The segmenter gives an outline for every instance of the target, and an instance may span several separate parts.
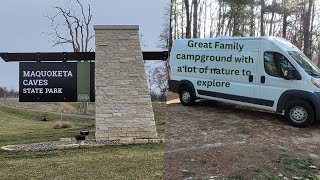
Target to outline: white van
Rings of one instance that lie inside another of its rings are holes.
[[[272,37],[217,37],[219,38],[197,39],[178,39],[174,41],[170,56],[169,66],[170,70],[169,90],[179,94],[180,100],[183,105],[189,106],[194,104],[197,98],[209,99],[258,108],[273,111],[279,113],[284,113],[285,117],[293,126],[300,127],[306,127],[316,120],[320,120],[320,70],[296,47],[284,39]]]

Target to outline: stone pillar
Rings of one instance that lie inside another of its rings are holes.
[[[96,140],[117,140],[152,139],[157,137],[156,129],[150,94],[148,89],[146,76],[142,54],[140,45],[139,26],[135,25],[95,25],[96,52],[95,63],[95,86],[96,122]]]

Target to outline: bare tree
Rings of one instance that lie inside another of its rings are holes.
[[[66,7],[52,6],[57,12],[54,16],[45,15],[49,19],[51,23],[50,28],[51,26],[51,32],[47,33],[52,39],[53,46],[62,45],[68,44],[72,46],[74,52],[89,52],[93,49],[88,45],[94,36],[91,27],[92,16],[91,11],[91,7],[89,3],[85,8],[79,0],[70,0],[69,3],[75,3],[75,7],[79,8],[79,11],[76,11],[70,7],[65,4]],[[88,103],[84,101],[83,106],[83,113],[85,114],[87,113]]]
[[[154,101],[164,101],[166,96],[167,84],[168,67],[165,65],[167,65],[167,61],[150,61],[145,63],[146,70],[148,81],[149,93],[150,91],[151,99]]]
[[[173,25],[172,20],[173,22],[171,11],[172,13],[172,5],[169,6],[171,7],[165,7],[164,12],[165,10],[164,14],[163,18],[164,18],[163,28],[161,32],[160,31],[159,40],[159,44],[156,46],[163,49],[167,49],[170,51],[172,45],[173,37]],[[173,2],[172,0],[171,4]]]
[[[91,22],[92,20],[91,7],[89,3],[86,9],[79,0],[75,0],[75,4],[80,8],[80,14],[77,14],[74,9],[56,6],[51,6],[58,12],[53,16],[45,16],[51,21],[51,25],[50,25],[52,32],[48,33],[52,38],[53,47],[54,46],[68,44],[72,46],[74,52],[88,52],[93,50],[89,46],[90,40],[94,37],[93,32],[91,29]],[[61,17],[64,23],[62,24],[60,22]]]
[[[158,90],[158,100],[161,101],[165,101],[167,88],[167,68],[165,64],[162,65],[162,66],[154,70],[153,77],[154,84],[156,85],[156,89]]]

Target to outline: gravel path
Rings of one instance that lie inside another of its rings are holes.
[[[110,145],[119,145],[121,144],[117,141],[101,141],[89,140],[81,142],[82,143],[75,141],[77,140],[71,140],[69,141],[57,141],[45,142],[29,144],[15,145],[10,145],[2,147],[1,148],[2,150],[13,151],[34,151],[49,150],[64,149],[82,147],[94,147]]]

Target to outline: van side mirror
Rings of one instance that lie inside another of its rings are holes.
[[[292,67],[286,67],[283,74],[283,78],[287,80],[301,80],[301,76],[300,75],[297,71],[297,70]]]

